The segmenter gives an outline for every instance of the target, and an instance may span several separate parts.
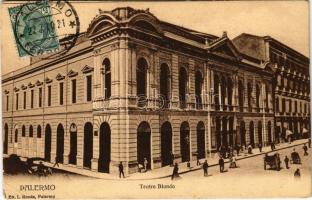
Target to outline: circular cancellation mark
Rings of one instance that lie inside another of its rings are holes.
[[[16,21],[14,29],[14,34],[15,34],[20,48],[30,56],[35,56],[45,54],[41,59],[54,59],[67,53],[76,44],[80,31],[80,22],[76,11],[72,5],[66,0],[60,0],[58,1],[39,1],[35,3],[29,3],[22,5],[16,16]]]

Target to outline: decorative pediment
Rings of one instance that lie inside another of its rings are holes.
[[[208,52],[221,56],[227,58],[232,58],[240,60],[240,54],[233,44],[226,35],[225,33],[222,37],[215,40],[210,43],[207,48],[208,50]]]
[[[30,82],[28,85],[29,88],[33,88],[35,85]]]
[[[19,88],[15,87],[14,88],[14,92],[18,92],[19,90]]]
[[[6,94],[9,94],[9,91],[8,90],[4,90],[5,95]]]
[[[59,73],[58,75],[57,73],[56,80],[58,80],[59,81],[65,79],[65,76],[64,76]]]
[[[28,87],[23,84],[21,87],[22,90],[26,90],[27,88]]]
[[[76,72],[72,70],[70,70],[67,75],[69,76],[67,77],[74,77],[78,75],[78,72]]]
[[[93,71],[94,69],[94,68],[87,65],[86,66],[85,65],[81,71],[84,73],[88,73]]]
[[[45,79],[45,83],[48,83],[46,84],[51,83],[52,83],[53,80],[47,77]]]
[[[38,80],[37,80],[35,84],[38,86],[42,85],[44,83],[42,82]]]

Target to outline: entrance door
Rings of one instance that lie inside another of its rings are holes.
[[[51,128],[49,124],[47,124],[45,131],[45,157],[44,157],[46,161],[51,161]]]
[[[70,164],[74,164],[75,165],[77,161],[76,162],[77,152],[77,132],[71,132],[70,135],[70,147],[69,162]]]
[[[87,122],[84,127],[84,143],[83,162],[83,166],[87,168],[91,168],[91,160],[93,156],[93,125],[89,122]]]
[[[146,158],[148,163],[147,168],[150,169],[151,169],[151,130],[149,125],[147,122],[143,122],[139,125],[137,133],[137,155],[138,163],[143,165],[144,163],[144,158]]]
[[[182,162],[185,162],[190,160],[190,137],[189,139],[190,130],[188,122],[184,122],[181,124],[180,131],[180,142],[181,150]]]
[[[6,154],[8,153],[8,133],[9,129],[8,131],[8,126],[9,125],[5,124],[4,129],[5,134],[3,146],[3,153]]]
[[[99,148],[99,156],[98,171],[100,172],[109,173],[109,169],[111,158],[111,131],[109,125],[106,123],[102,123],[100,129]]]
[[[199,122],[197,126],[197,146],[198,158],[200,159],[205,158],[205,127],[203,122]]]
[[[63,163],[64,146],[64,129],[62,125],[63,124],[59,124],[57,128],[57,138],[56,153],[56,157],[58,161],[58,162]]]
[[[161,154],[162,166],[165,166],[171,164],[171,156],[170,152],[172,152],[172,128],[170,123],[168,122],[166,122],[162,125],[161,130]]]

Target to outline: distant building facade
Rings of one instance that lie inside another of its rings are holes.
[[[304,136],[303,134],[310,135],[310,109],[310,96],[309,59],[291,48],[269,36],[261,37],[248,34],[241,34],[241,35],[233,39],[233,41],[239,51],[259,60],[264,63],[271,65],[274,71],[274,76],[273,87],[275,103],[275,132],[277,141],[282,141],[292,139],[300,138]]]
[[[276,73],[271,65],[267,65],[261,60],[240,52],[225,33],[220,37],[191,30],[159,20],[147,10],[137,10],[126,7],[107,12],[103,10],[92,20],[87,31],[78,38],[76,46],[65,55],[56,59],[48,59],[34,58],[29,66],[2,76],[4,149],[4,154],[16,154],[26,157],[41,157],[53,162],[57,159],[63,164],[105,173],[117,173],[120,160],[124,163],[126,173],[138,172],[138,164],[142,164],[145,158],[148,160],[148,168],[152,169],[170,165],[172,152],[177,163],[206,157],[212,153],[216,153],[222,146],[249,145],[256,146],[260,143],[266,145],[276,140],[274,110],[274,96],[276,92],[274,81]]]

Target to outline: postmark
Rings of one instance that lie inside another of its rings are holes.
[[[75,44],[79,35],[80,25],[78,16],[72,5],[67,1],[63,1],[40,1],[32,3],[28,3],[17,7],[9,8],[9,12],[12,26],[17,47],[18,52],[20,57],[28,55],[35,56],[47,54],[41,58],[47,59],[56,57],[64,54],[70,50]]]

